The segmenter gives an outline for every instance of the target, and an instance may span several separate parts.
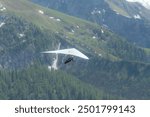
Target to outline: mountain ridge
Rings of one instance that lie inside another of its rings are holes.
[[[137,2],[143,5],[145,8],[150,9],[150,1],[148,0],[127,0],[125,1],[132,2]]]

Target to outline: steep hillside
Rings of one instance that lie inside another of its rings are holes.
[[[137,2],[126,2],[129,0],[119,0],[121,1],[115,0],[108,0],[107,2],[112,9],[118,13],[122,15],[124,15],[119,11],[121,10],[127,13],[128,15],[128,17],[136,19],[142,20],[142,19],[146,21],[150,21],[150,16],[149,18],[150,12],[149,12],[150,10],[145,7]]]
[[[50,73],[46,66],[34,65],[33,66],[27,69],[21,70],[5,71],[7,70],[0,70],[0,79],[1,77],[0,84],[0,99],[49,99],[113,99],[114,97],[109,95],[105,92],[99,90],[95,88],[91,85],[84,83],[81,81],[70,75],[69,75],[62,71],[51,71]]]
[[[68,71],[76,76],[81,80],[87,83],[95,86],[100,89],[103,89],[105,93],[106,92],[109,92],[109,94],[116,95],[123,97],[126,99],[149,99],[150,95],[149,94],[150,84],[149,86],[150,80],[150,65],[147,65],[139,63],[130,62],[124,61],[112,62],[102,59],[94,58],[87,64],[80,64],[80,68],[78,68],[79,64],[74,65],[74,68],[69,67],[67,70]],[[76,70],[73,69],[76,68]],[[86,70],[85,68],[86,66]]]
[[[71,15],[79,17],[99,24],[104,26],[120,35],[125,37],[126,39],[134,44],[144,47],[150,47],[150,42],[149,38],[150,30],[150,14],[149,9],[144,8],[141,4],[127,2],[126,0],[62,0],[35,0],[31,0],[37,3],[41,4],[47,7],[55,9],[68,14]]]
[[[143,6],[148,9],[150,9],[150,1],[148,0],[125,0],[129,2],[133,2],[136,3],[134,2],[139,3]]]
[[[122,37],[117,36],[106,29],[95,24],[79,19],[68,16],[55,11],[43,8],[39,6],[33,4],[25,0],[21,0],[14,5],[14,2],[8,1],[7,0],[2,2],[2,3],[6,8],[7,9],[4,13],[2,17],[6,17],[10,15],[16,15],[16,16],[26,20],[21,22],[30,22],[34,25],[37,26],[39,31],[42,30],[42,32],[49,31],[54,35],[65,40],[66,43],[69,43],[75,47],[79,48],[84,51],[88,53],[88,52],[93,53],[93,52],[97,54],[97,56],[101,55],[103,57],[107,59],[114,60],[118,60],[122,59],[134,61],[132,60],[144,62],[143,61],[147,62],[148,58],[144,50],[140,48],[130,44],[126,41],[123,41],[125,40],[120,38]],[[2,32],[5,32],[3,38],[5,34],[11,32],[7,30],[7,28],[13,31],[17,31],[12,29],[11,25],[15,26],[13,28],[15,28],[17,24],[17,20],[13,20],[10,26],[9,21],[7,25],[7,21],[6,19],[6,23],[1,29]],[[37,35],[33,34],[29,38],[33,36],[36,40],[37,37],[41,40],[39,35],[37,36]],[[28,4],[22,8],[21,4]],[[24,26],[19,24],[20,28]],[[42,34],[40,35],[45,35],[50,36],[47,34]],[[16,35],[17,32],[14,32],[14,35]],[[6,18],[10,19],[11,21],[11,18]],[[14,21],[14,25],[13,25],[13,21]],[[16,5],[19,4],[21,5]],[[23,27],[26,28],[28,27]]]
[[[99,89],[96,89],[94,86],[84,83],[76,78],[76,76],[70,75],[62,71],[52,71],[47,68],[51,61],[53,61],[54,56],[42,56],[40,52],[43,50],[48,49],[56,48],[56,45],[61,42],[62,44],[71,45],[60,37],[51,31],[45,32],[40,29],[34,25],[21,19],[15,17],[3,15],[3,20],[5,20],[5,24],[1,29],[1,47],[0,56],[1,54],[0,61],[0,99],[113,99],[114,97]],[[36,63],[43,63],[41,65],[32,66]],[[42,66],[45,64],[47,66]]]
[[[53,10],[42,7],[25,0],[0,0],[1,5],[3,10],[0,11],[0,77],[0,95],[1,99],[117,99],[121,97],[121,99],[147,99],[150,97],[148,94],[142,95],[143,89],[147,93],[149,90],[149,85],[145,85],[145,82],[149,83],[149,54],[149,50],[141,48],[129,43],[121,37],[116,35],[105,27],[77,18],[69,16]],[[44,55],[40,53],[41,51],[57,49],[60,43],[60,48],[64,48],[75,47],[87,55],[90,58],[88,62],[76,57],[72,63],[65,65],[62,63],[66,56],[60,55],[58,61],[58,71],[54,71],[48,67],[52,65],[55,55]],[[138,93],[134,91],[140,86],[142,86]],[[131,90],[133,83],[135,88]],[[20,90],[21,86],[25,90]],[[126,93],[130,94],[127,96],[124,94]]]

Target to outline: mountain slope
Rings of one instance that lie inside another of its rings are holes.
[[[72,17],[53,10],[42,7],[25,0],[0,0],[2,5],[6,8],[4,11],[0,12],[0,19],[3,24],[0,29],[0,71],[0,83],[2,84],[0,90],[2,99],[14,99],[18,95],[17,99],[115,99],[121,98],[132,99],[148,99],[150,95],[141,95],[143,90],[138,90],[140,93],[135,92],[135,90],[129,90],[133,86],[127,84],[134,84],[135,88],[139,86],[137,80],[142,83],[140,85],[147,93],[149,90],[149,85],[145,85],[145,82],[149,83],[149,64],[147,63],[149,59],[147,55],[148,51],[129,43],[106,28],[81,19]],[[74,62],[67,65],[63,65],[63,60],[67,58],[61,54],[57,63],[59,71],[53,71],[52,69],[48,69],[47,66],[51,65],[56,55],[44,55],[40,53],[41,51],[58,49],[56,48],[61,43],[60,48],[64,48],[75,47],[87,55],[90,59],[89,61],[85,61],[79,58],[74,58]],[[20,86],[29,87],[25,90],[21,90]],[[52,84],[55,77],[58,81],[53,84]],[[129,92],[128,97],[123,93]],[[31,89],[38,89],[37,92]],[[4,94],[4,89],[8,89]],[[89,87],[91,90],[88,94]],[[129,71],[133,69],[133,73]],[[36,67],[32,68],[37,63]],[[38,75],[40,79],[37,79]]]
[[[149,87],[150,79],[150,66],[145,64],[129,62],[125,61],[111,62],[103,59],[93,58],[87,65],[81,64],[80,63],[80,68],[78,68],[78,72],[75,72],[74,70],[79,64],[73,68],[66,69],[69,70],[74,74],[81,80],[86,82],[97,87],[98,88],[102,89],[106,92],[109,92],[109,94],[116,95],[123,97],[126,99],[149,99],[150,95],[149,96],[149,91],[150,85]],[[87,67],[86,68],[86,69],[83,68]]]
[[[95,22],[101,25],[103,25],[120,35],[123,36],[129,41],[135,44],[139,45],[143,47],[150,47],[149,35],[150,33],[150,16],[149,18],[150,13],[148,9],[144,8],[142,5],[135,3],[131,3],[124,0],[75,0],[62,0],[64,1],[58,0],[31,0],[37,3],[41,4],[47,7],[55,9],[68,14],[71,15],[79,17],[90,21]]]
[[[55,11],[43,8],[39,6],[33,4],[25,0],[21,0],[14,5],[14,3],[6,0],[1,3],[4,4],[7,9],[8,13],[17,15],[19,18],[20,16],[23,18],[37,26],[41,29],[45,29],[48,31],[52,31],[54,35],[58,35],[61,37],[59,38],[64,38],[67,42],[76,46],[80,45],[80,49],[81,47],[88,50],[92,49],[92,52],[97,53],[97,57],[100,53],[105,58],[115,59],[113,60],[120,59],[130,60],[141,61],[147,61],[147,56],[143,49],[137,47],[128,43],[119,37],[112,33],[106,29],[95,24],[82,20],[68,16],[65,15]],[[126,48],[120,47],[120,43],[124,43],[124,46],[128,48]],[[129,54],[123,54],[121,55],[122,51]],[[21,4],[28,4],[22,7]],[[114,47],[112,43],[114,43],[116,47]],[[133,47],[133,50],[128,50],[129,48],[132,49]],[[117,47],[119,49],[116,51]],[[24,9],[28,9],[27,11]],[[43,12],[43,14],[40,13]],[[130,56],[133,55],[133,57]],[[137,50],[136,52],[134,51]]]
[[[145,8],[150,9],[150,1],[148,0],[127,0],[125,1],[132,2],[137,2],[143,5]]]
[[[0,79],[1,77],[0,84],[0,99],[48,99],[113,99],[113,96],[111,96],[99,90],[88,84],[84,83],[70,75],[69,75],[62,71],[53,71],[49,72],[49,71],[45,66],[35,65],[31,66],[33,67],[19,71],[8,71],[0,70]]]
[[[6,23],[1,29],[1,49],[0,56],[1,63],[0,72],[0,99],[113,99],[113,97],[94,87],[79,80],[74,76],[68,74],[62,71],[51,71],[45,67],[46,61],[51,62],[54,57],[44,57],[39,53],[40,49],[41,51],[48,48],[55,48],[55,44],[62,42],[66,42],[60,40],[56,35],[49,31],[50,34],[41,30],[34,25],[21,19],[14,17],[7,16],[5,23]],[[38,65],[34,66],[32,65],[36,63],[43,63],[43,65]],[[91,89],[91,91],[88,90]]]
[[[10,1],[6,1],[1,4],[4,4],[7,9],[7,12],[18,16],[23,18],[37,26],[43,30],[48,30],[52,32],[55,36],[59,35],[61,39],[62,38],[66,40],[65,41],[75,46],[85,50],[86,50],[87,53],[90,49],[92,52],[97,53],[97,57],[100,54],[105,58],[112,60],[120,59],[140,61],[143,62],[143,61],[147,61],[148,58],[144,50],[133,45],[131,45],[119,37],[104,28],[94,24],[75,18],[68,16],[65,15],[55,11],[46,9],[39,6],[37,6],[31,3],[29,6],[28,1],[22,0],[20,4],[28,4],[23,7],[17,5],[14,7],[12,2]],[[123,45],[128,48],[125,48],[119,43],[123,43]],[[42,14],[38,11],[43,11],[44,14]],[[129,53],[127,54],[122,54],[121,56],[121,53]],[[28,11],[24,10],[28,8]],[[20,9],[18,13],[18,10],[15,9]],[[56,20],[60,19],[59,20],[59,21]],[[133,51],[130,50],[133,49]],[[25,13],[23,12],[26,11]],[[134,51],[137,50],[136,52]]]

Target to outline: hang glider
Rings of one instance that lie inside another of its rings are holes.
[[[78,50],[74,48],[69,48],[71,49],[64,49],[51,51],[45,51],[40,53],[49,53],[62,54],[68,55],[75,56],[85,59],[87,59],[88,61],[89,58]]]

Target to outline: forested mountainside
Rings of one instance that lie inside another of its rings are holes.
[[[100,31],[103,30],[103,29],[95,27],[92,25],[87,26],[83,27],[83,30],[88,27],[90,29],[84,32],[79,32],[82,30],[80,29],[73,33],[75,34],[70,34],[70,32],[66,33],[65,34],[65,30],[72,30],[72,28],[70,28],[64,29],[64,33],[58,33],[54,31],[44,29],[46,30],[41,29],[34,24],[27,21],[14,16],[2,15],[5,25],[0,29],[1,39],[0,37],[1,45],[1,52],[0,50],[1,56],[0,60],[1,62],[1,67],[6,68],[22,68],[31,64],[36,59],[42,56],[40,52],[49,49],[49,50],[56,49],[57,49],[58,44],[61,43],[61,48],[65,48],[66,45],[72,47],[76,47],[81,46],[87,54],[91,54],[95,56],[103,57],[112,61],[117,60],[139,61],[140,62],[149,62],[149,56],[145,50],[129,43],[123,39],[122,39],[118,36],[104,29],[105,34]],[[49,58],[52,60],[54,56]],[[93,40],[93,35],[95,35],[95,37]],[[72,24],[69,26],[68,27],[72,27]]]
[[[0,79],[1,77],[0,84],[0,99],[35,99],[55,99],[53,100],[60,99],[112,99],[116,97],[112,96],[111,96],[107,94],[101,90],[79,80],[73,76],[66,73],[62,71],[51,71],[50,73],[46,66],[34,65],[32,67],[18,71],[13,70],[13,71],[0,70]]]
[[[144,47],[150,47],[150,38],[149,40],[150,34],[150,10],[144,7],[140,4],[138,3],[128,2],[125,0],[43,0],[31,0],[34,2],[43,5],[43,6],[57,10],[67,14],[91,21],[104,26],[116,33],[124,37],[130,42],[137,45]]]
[[[121,37],[104,27],[78,18],[66,15],[54,10],[49,9],[35,4],[26,0],[16,0],[12,1],[6,0],[0,0],[1,5],[0,16],[0,99],[149,99],[149,81],[150,76],[149,72],[150,68],[150,53],[149,49],[142,48],[130,43]],[[49,54],[45,55],[41,53],[42,51],[58,49],[59,44],[61,49],[68,48],[76,48],[85,54],[90,58],[88,61],[75,57],[73,62],[66,65],[62,62],[66,58],[63,54],[58,56],[57,64],[58,70],[53,70],[53,63],[55,59],[55,54]]]

